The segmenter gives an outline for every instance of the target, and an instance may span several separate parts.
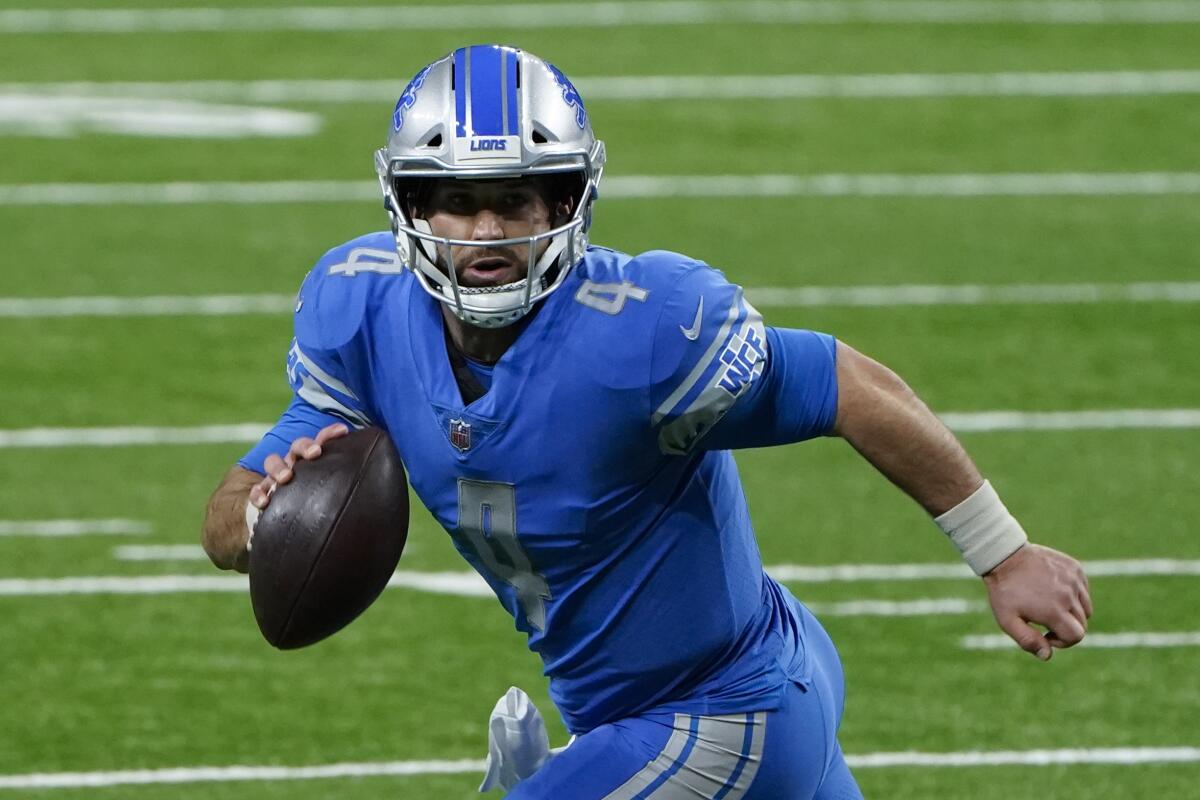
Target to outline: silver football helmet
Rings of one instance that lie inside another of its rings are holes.
[[[582,99],[566,76],[551,64],[518,49],[494,45],[463,47],[421,69],[408,85],[396,105],[386,146],[376,152],[376,167],[401,262],[413,271],[423,288],[469,325],[493,328],[512,324],[558,287],[585,252],[592,208],[605,161],[604,143],[594,138]],[[496,179],[561,174],[571,186],[575,204],[569,221],[541,234],[483,243],[435,236],[427,222],[413,215],[422,186],[429,187],[428,179],[453,178]],[[450,246],[484,246],[498,247],[527,246],[529,253],[526,277],[518,282],[488,287],[459,286]]]

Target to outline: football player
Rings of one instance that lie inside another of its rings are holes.
[[[834,646],[813,614],[764,572],[731,450],[839,435],[932,515],[984,583],[997,621],[1017,644],[1043,660],[1083,638],[1092,609],[1085,575],[1073,558],[1032,543],[949,431],[893,372],[825,333],[767,327],[739,287],[699,260],[663,250],[633,256],[588,244],[588,232],[606,158],[578,91],[560,70],[527,52],[497,45],[459,49],[419,71],[399,99],[376,164],[391,228],[341,244],[321,257],[300,288],[287,370],[295,396],[275,427],[227,475],[211,501],[204,528],[204,545],[218,567],[245,570],[254,517],[299,459],[318,458],[323,444],[354,426],[386,428],[408,467],[412,488],[497,596],[543,662],[553,700],[575,740],[508,795],[520,799],[847,798],[861,797],[837,743],[843,704],[842,670]]]

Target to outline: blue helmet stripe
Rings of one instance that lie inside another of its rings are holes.
[[[470,46],[467,56],[469,91],[470,123],[468,134],[476,136],[504,136],[503,102],[505,98],[501,87],[503,50],[496,46]]]
[[[509,135],[519,135],[518,90],[517,86],[518,78],[518,52],[513,50],[505,50],[506,77],[505,86],[508,100],[507,105],[507,117],[505,121],[505,133]]]
[[[466,50],[460,48],[454,52],[454,84],[453,89],[455,97],[456,111],[456,136],[460,138],[467,136],[467,122],[466,118],[467,98],[466,79],[467,73]]]

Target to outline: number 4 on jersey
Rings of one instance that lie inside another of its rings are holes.
[[[490,574],[515,589],[520,607],[530,626],[539,632],[545,629],[545,601],[552,599],[546,579],[534,570],[517,537],[515,487],[510,484],[459,479],[459,531],[466,537],[471,548],[479,557]]]

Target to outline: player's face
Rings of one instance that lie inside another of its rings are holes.
[[[552,210],[543,195],[539,184],[527,179],[482,180],[446,179],[436,182],[424,212],[433,234],[448,238],[474,241],[479,245],[456,245],[449,248],[459,285],[467,287],[493,286],[517,282],[526,276],[529,264],[530,246],[526,244],[511,246],[490,246],[489,242],[544,233],[552,228],[557,216],[565,211],[565,203]],[[439,246],[439,261],[444,269],[450,261],[444,246]],[[537,242],[534,260],[541,255],[550,242]]]

